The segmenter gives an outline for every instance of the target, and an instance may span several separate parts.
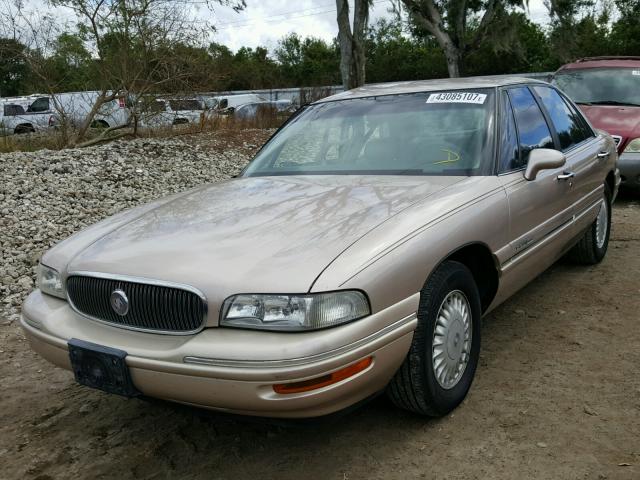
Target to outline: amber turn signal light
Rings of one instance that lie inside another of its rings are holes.
[[[360,372],[366,370],[373,362],[373,357],[367,357],[342,369],[323,376],[303,381],[285,384],[277,384],[273,385],[274,391],[279,394],[288,394],[305,392],[321,388],[341,381],[355,375]]]

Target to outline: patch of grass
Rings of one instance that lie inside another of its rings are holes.
[[[59,150],[64,146],[63,140],[59,134],[55,133],[28,133],[26,134],[19,134],[0,136],[0,153],[6,153],[19,151],[30,152],[44,149]]]

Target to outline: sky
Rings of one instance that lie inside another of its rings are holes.
[[[314,36],[330,41],[337,35],[336,13],[335,0],[299,0],[295,1],[279,0],[247,0],[247,8],[238,14],[230,8],[216,6],[213,13],[203,8],[194,7],[195,14],[208,17],[217,27],[217,31],[212,37],[215,41],[226,45],[234,51],[243,46],[255,47],[260,45],[272,48],[276,46],[278,39],[289,33],[295,32],[302,36]],[[529,10],[532,20],[539,23],[548,23],[548,16],[541,0],[529,0]],[[371,20],[374,21],[381,17],[390,16],[389,11],[392,3],[388,0],[374,0]]]
[[[330,42],[337,34],[336,11],[335,0],[246,0],[247,6],[245,10],[236,13],[231,7],[220,6],[213,0],[182,0],[191,3],[191,16],[216,26],[217,31],[211,34],[210,40],[227,45],[234,52],[242,46],[254,47],[265,46],[272,51],[277,45],[278,40],[287,34],[295,32],[301,36],[315,36]],[[41,13],[48,12],[62,21],[73,22],[73,14],[68,10],[61,8],[51,8],[46,0],[26,0],[24,5]],[[529,0],[529,14],[533,21],[544,24],[548,22],[548,16],[542,0]],[[391,0],[374,0],[369,22],[373,22],[382,17],[390,17]],[[207,8],[207,3],[213,4],[211,8]]]

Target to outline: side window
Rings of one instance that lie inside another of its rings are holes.
[[[521,161],[523,165],[527,164],[530,151],[537,148],[555,148],[549,128],[539,107],[532,94],[527,87],[519,87],[517,88],[509,89],[509,95],[514,112],[519,134]]]
[[[566,96],[558,92],[558,93],[581,126],[585,136],[585,138],[592,138],[596,136],[594,132],[587,121],[584,116],[576,106],[570,102]]]
[[[499,172],[502,173],[516,170],[525,166],[525,163],[520,162],[518,143],[518,139],[513,112],[507,92],[503,91],[501,95],[501,122],[500,135]]]
[[[46,112],[50,110],[49,102],[49,98],[45,97],[42,97],[37,99],[29,106],[27,111],[35,113],[38,112]]]
[[[535,86],[534,89],[541,99],[543,104],[549,115],[559,138],[561,150],[565,151],[578,144],[586,140],[588,136],[585,131],[579,118],[575,113],[570,110],[568,106],[556,90],[552,88],[539,86]]]
[[[24,114],[25,112],[22,106],[14,104],[8,104],[4,105],[4,116],[15,116]]]

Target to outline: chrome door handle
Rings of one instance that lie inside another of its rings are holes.
[[[599,159],[602,159],[607,158],[610,156],[610,152],[606,151],[603,151],[599,153],[595,156]]]
[[[563,173],[557,176],[557,180],[567,180],[572,178],[575,177],[575,173],[573,172],[563,172]]]

